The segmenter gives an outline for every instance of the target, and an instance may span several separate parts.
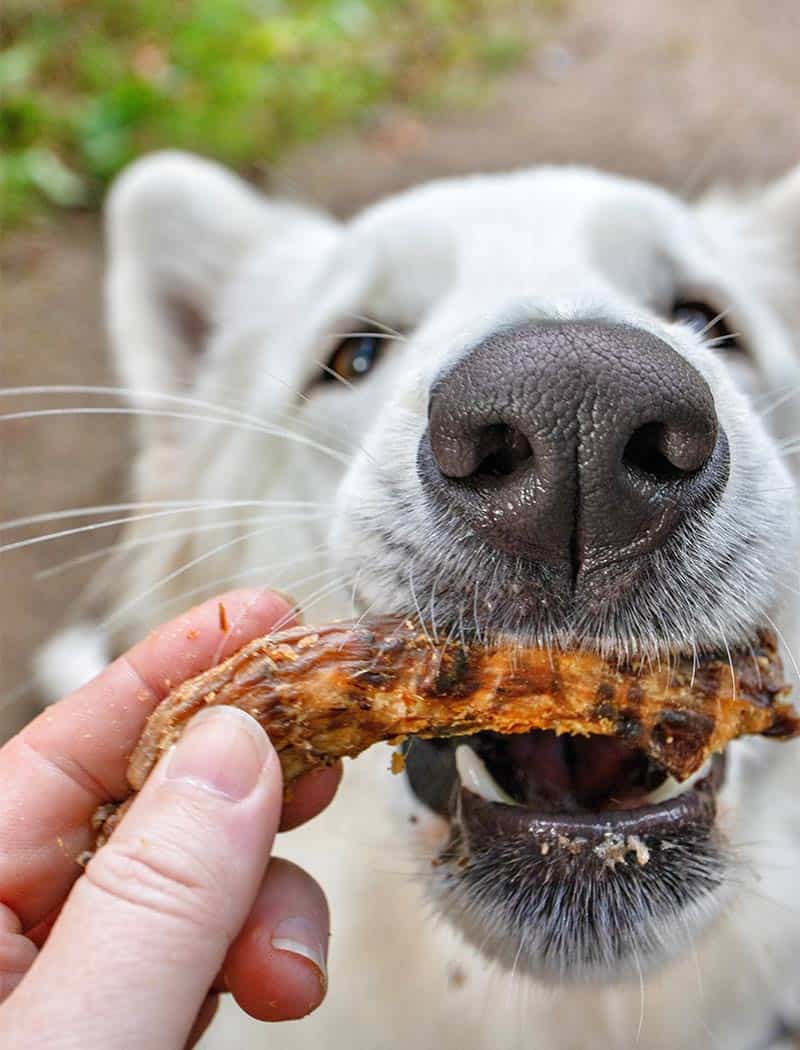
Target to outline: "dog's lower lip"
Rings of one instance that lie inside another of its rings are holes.
[[[725,762],[724,755],[716,755],[712,761],[712,771],[687,793],[668,801],[635,809],[563,814],[538,812],[533,807],[489,802],[463,787],[458,792],[454,816],[463,826],[468,836],[478,834],[499,837],[529,835],[535,838],[563,836],[571,841],[581,839],[590,844],[600,843],[610,836],[664,837],[689,822],[708,826],[712,824],[716,813],[716,793],[723,779]]]

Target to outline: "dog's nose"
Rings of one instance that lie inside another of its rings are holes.
[[[434,385],[430,399],[428,432],[420,447],[420,469],[426,493],[448,514],[454,513],[493,548],[570,569],[573,582],[582,574],[656,549],[682,527],[688,528],[723,491],[728,476],[728,449],[708,384],[684,358],[653,334],[631,327],[592,322],[530,324],[504,330],[483,341]]]

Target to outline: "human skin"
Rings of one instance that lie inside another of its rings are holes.
[[[325,996],[328,914],[324,894],[312,879],[295,865],[268,859],[276,833],[313,817],[332,799],[340,774],[338,767],[305,776],[283,809],[280,766],[267,736],[249,715],[221,708],[196,720],[173,750],[163,758],[110,841],[83,869],[77,858],[92,845],[90,818],[97,806],[126,795],[126,762],[149,714],[173,685],[199,672],[286,619],[289,607],[282,598],[259,591],[237,591],[209,601],[152,633],[90,683],[48,709],[0,750],[0,1045],[50,1048],[178,1050],[195,1042],[213,1016],[219,991],[228,990],[251,1015],[269,1021],[298,1018],[315,1009]]]

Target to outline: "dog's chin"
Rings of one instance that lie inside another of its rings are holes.
[[[717,796],[725,777],[725,756],[717,756],[681,786],[667,777],[643,755],[609,738],[569,738],[538,731],[515,739],[486,734],[440,742],[411,741],[407,746],[406,769],[412,791],[430,809],[445,819],[450,830],[446,844],[433,861],[434,877],[430,883],[437,907],[481,953],[513,972],[547,982],[609,982],[650,972],[689,948],[689,944],[721,908],[728,860],[724,839],[716,824]]]

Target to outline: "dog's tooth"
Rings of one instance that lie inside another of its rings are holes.
[[[497,783],[488,770],[484,762],[469,745],[461,744],[456,748],[455,757],[456,765],[462,785],[475,794],[489,802],[501,803],[511,805],[517,804]]]
[[[708,775],[711,769],[711,760],[709,759],[703,766],[682,783],[669,775],[664,782],[642,799],[643,803],[649,805],[659,804],[670,800],[688,792],[696,783]]]

